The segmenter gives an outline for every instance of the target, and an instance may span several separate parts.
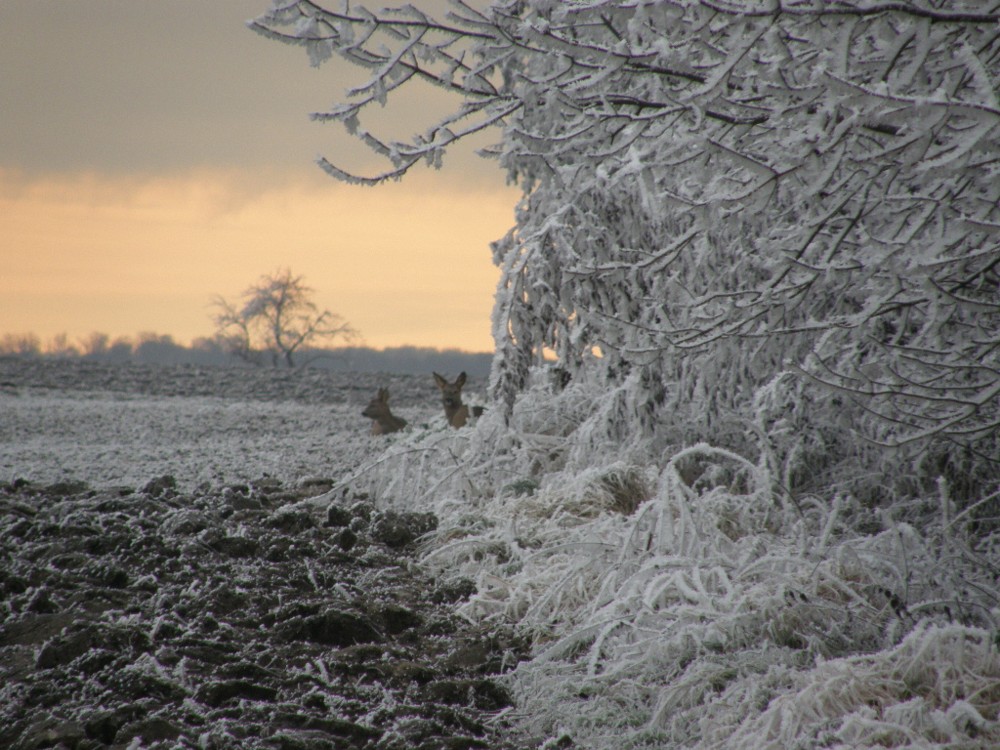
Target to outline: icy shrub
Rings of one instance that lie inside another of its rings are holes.
[[[495,125],[500,142],[487,150],[523,190],[514,228],[492,248],[501,275],[494,304],[490,411],[472,428],[408,435],[351,480],[387,506],[433,510],[441,523],[425,540],[425,566],[478,582],[462,613],[482,623],[516,623],[534,642],[534,655],[510,676],[525,723],[544,738],[596,748],[882,746],[910,741],[930,747],[968,741],[1000,746],[993,693],[945,672],[932,700],[864,675],[841,692],[839,666],[904,664],[905,675],[932,674],[945,655],[983,654],[981,634],[997,630],[997,437],[1000,424],[1000,215],[997,11],[977,2],[857,4],[497,0],[483,9],[458,2],[444,24],[411,7],[378,15],[324,9],[312,3],[279,4],[256,24],[263,33],[305,45],[316,65],[334,53],[372,72],[369,80],[321,119],[340,121],[389,164],[375,177],[353,176],[324,159],[321,166],[341,180],[371,184],[400,177],[422,160],[437,165],[450,144]],[[359,124],[366,109],[383,102],[416,73],[462,98],[455,110],[407,142],[385,141]],[[945,646],[937,634],[962,632],[980,644],[967,650]]]
[[[996,632],[1000,609],[994,573],[1000,566],[1000,540],[975,519],[996,497],[963,508],[953,501],[943,478],[932,493],[907,502],[894,490],[878,508],[845,489],[790,494],[776,478],[786,469],[767,452],[750,459],[703,442],[663,450],[658,440],[634,436],[630,442],[616,442],[602,430],[606,402],[586,395],[600,380],[581,377],[562,388],[553,388],[542,367],[507,422],[493,409],[473,428],[451,430],[441,427],[408,436],[359,470],[352,481],[382,505],[434,511],[441,523],[423,542],[423,564],[441,577],[476,581],[476,591],[459,607],[466,618],[486,624],[514,624],[534,642],[533,657],[513,670],[508,681],[526,723],[540,738],[568,733],[585,746],[603,748],[716,747],[732,734],[747,746],[808,746],[819,737],[867,737],[847,729],[865,718],[860,709],[834,700],[812,719],[784,725],[777,739],[768,739],[764,710],[803,691],[835,690],[837,679],[829,664],[888,658],[915,634],[933,628]],[[948,737],[1000,737],[995,713],[956,692],[954,701],[940,708],[892,708],[917,722],[905,731],[927,737],[937,710],[957,727]],[[912,651],[913,664],[933,672],[931,653]],[[676,423],[675,435],[695,436]],[[794,429],[780,434],[799,441]]]

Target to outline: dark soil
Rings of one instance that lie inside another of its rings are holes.
[[[518,660],[520,646],[511,634],[478,632],[451,614],[451,605],[472,593],[471,582],[431,580],[413,568],[410,555],[416,539],[436,525],[433,515],[381,512],[363,498],[339,497],[326,502],[301,502],[330,488],[323,480],[289,489],[274,479],[180,494],[173,478],[165,475],[140,488],[95,489],[72,481],[42,487],[19,479],[0,487],[0,747],[10,749],[136,747],[316,749],[519,748],[503,720],[512,702],[499,675]]]

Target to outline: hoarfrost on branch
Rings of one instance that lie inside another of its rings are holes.
[[[494,308],[495,363],[490,387],[498,404],[510,414],[534,367],[553,354],[566,378],[599,371],[611,387],[628,383],[628,393],[607,429],[654,436],[664,423],[685,425],[689,439],[708,439],[750,452],[788,453],[785,447],[718,432],[720,423],[760,419],[748,409],[765,387],[779,381],[811,430],[847,423],[874,444],[939,443],[988,455],[995,447],[1000,421],[1000,217],[998,70],[1000,66],[999,13],[976,2],[933,4],[916,0],[888,3],[573,2],[498,0],[481,9],[459,1],[441,22],[412,7],[375,13],[353,5],[336,11],[308,1],[279,3],[251,25],[268,36],[304,45],[317,65],[333,52],[370,71],[371,79],[348,94],[346,103],[317,118],[341,121],[389,165],[376,175],[355,175],[324,159],[321,166],[340,179],[367,184],[399,178],[421,161],[437,166],[447,148],[473,132],[496,127],[500,141],[487,151],[523,189],[515,227],[493,247],[503,277]],[[456,94],[457,106],[435,126],[405,142],[388,142],[358,125],[364,112],[416,78]]]

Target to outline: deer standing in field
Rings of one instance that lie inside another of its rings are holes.
[[[376,397],[372,398],[367,407],[363,410],[362,415],[372,419],[371,434],[374,436],[388,434],[403,429],[407,423],[404,419],[397,417],[391,413],[388,403],[389,397],[389,388],[380,388]]]
[[[479,417],[485,409],[480,406],[471,407],[462,403],[461,392],[467,378],[466,372],[462,371],[453,383],[449,383],[447,379],[435,372],[433,376],[442,394],[442,399],[446,418],[450,426],[454,428],[460,428],[466,424],[470,416]]]

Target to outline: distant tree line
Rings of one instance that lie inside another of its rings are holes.
[[[186,347],[167,335],[144,332],[133,338],[121,337],[112,338],[104,333],[95,332],[73,343],[66,334],[60,334],[45,343],[34,333],[0,335],[0,356],[63,358],[116,363],[169,364],[189,364],[203,366],[250,366],[247,362],[229,349],[223,337],[199,337]],[[489,373],[492,353],[473,353],[460,350],[410,346],[394,347],[378,350],[361,346],[334,348],[305,348],[298,355],[303,366],[354,372],[387,372],[403,374],[425,374],[431,372],[468,372],[470,376],[485,377]]]
[[[45,345],[35,333],[0,335],[0,356],[75,358],[111,363],[184,364],[211,366],[233,366],[314,367],[344,372],[386,372],[404,374],[426,374],[434,371],[465,372],[475,377],[488,376],[493,353],[471,353],[458,350],[408,346],[377,350],[362,346],[321,346],[336,339],[351,342],[358,338],[359,332],[339,315],[329,310],[321,310],[312,299],[313,289],[288,268],[263,275],[232,301],[218,295],[213,298],[215,332],[213,336],[196,338],[189,347],[176,343],[171,336],[142,331],[133,339],[126,337],[111,338],[107,334],[95,332],[73,344],[65,333],[56,336]]]

